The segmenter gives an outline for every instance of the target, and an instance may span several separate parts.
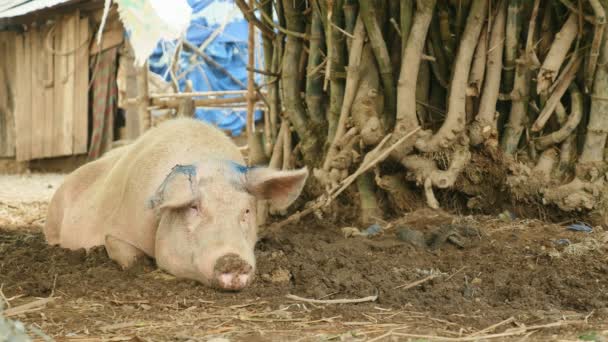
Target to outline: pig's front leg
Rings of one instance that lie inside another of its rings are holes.
[[[123,270],[130,268],[141,261],[146,257],[143,251],[139,249],[131,244],[125,241],[111,235],[106,235],[105,240],[105,247],[109,257],[116,262],[121,266]]]

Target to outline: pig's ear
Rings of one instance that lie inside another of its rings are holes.
[[[273,205],[279,209],[285,209],[297,199],[303,189],[309,173],[306,167],[298,170],[281,171],[263,167],[255,167],[247,170],[245,180],[245,189],[256,198],[264,200],[269,200]]]
[[[148,200],[148,207],[157,211],[161,211],[164,209],[175,209],[187,206],[198,199],[199,195],[199,191],[196,185],[196,167],[193,165],[176,165],[161,183],[153,196]]]

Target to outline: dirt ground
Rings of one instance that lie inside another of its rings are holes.
[[[25,183],[31,192],[41,191],[39,197],[26,197],[20,204],[0,190],[0,207],[4,210],[0,228],[0,296],[11,305],[6,312],[10,318],[38,328],[58,341],[360,341],[442,340],[453,341],[494,340],[509,341],[532,340],[608,340],[608,232],[597,226],[589,233],[568,230],[566,225],[544,223],[533,219],[513,219],[484,216],[456,216],[428,209],[415,211],[385,226],[385,230],[377,236],[347,236],[341,226],[327,225],[313,218],[287,227],[275,236],[261,239],[257,246],[258,276],[253,286],[239,293],[218,292],[193,282],[176,279],[156,269],[152,260],[144,267],[125,272],[107,258],[104,248],[97,248],[87,255],[84,251],[69,251],[46,245],[39,229],[44,221],[45,204],[60,178],[31,177]],[[327,300],[378,297],[373,301],[343,304],[327,303],[309,303],[286,296],[290,294],[305,298]],[[0,185],[12,185],[16,195],[17,178],[0,181]]]

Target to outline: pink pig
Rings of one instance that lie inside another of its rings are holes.
[[[86,248],[104,245],[110,257],[126,270],[145,254],[155,259],[158,266],[177,277],[196,280],[208,286],[226,290],[241,290],[252,282],[255,272],[254,248],[257,241],[256,200],[268,200],[277,208],[286,208],[299,196],[308,176],[308,169],[281,171],[263,167],[247,168],[238,147],[223,133],[214,127],[197,120],[181,118],[167,121],[148,131],[131,144],[111,151],[98,160],[86,164],[68,175],[51,200],[44,232],[47,243],[71,249]]]

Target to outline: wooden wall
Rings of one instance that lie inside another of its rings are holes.
[[[88,127],[89,40],[90,38],[88,17],[81,18],[78,10],[64,15],[52,24],[39,27],[31,26],[29,30],[15,36],[15,67],[16,73],[14,99],[15,103],[16,155],[18,161],[85,153],[87,149]]]
[[[0,157],[15,157],[15,138],[14,113],[14,102],[13,100],[15,72],[15,55],[14,53],[15,33],[6,31],[0,33]]]

